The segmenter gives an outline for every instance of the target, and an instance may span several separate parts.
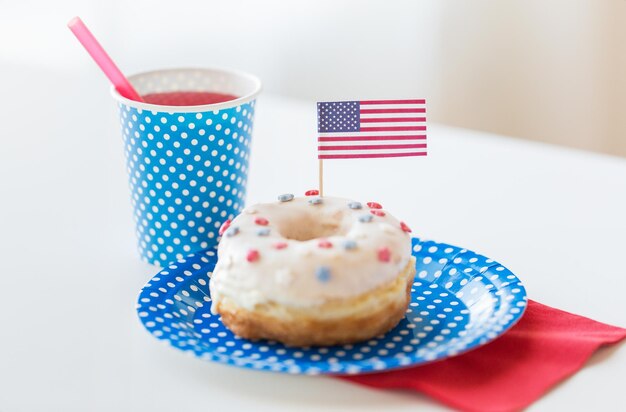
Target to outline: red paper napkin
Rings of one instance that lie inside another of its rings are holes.
[[[459,356],[430,364],[396,371],[340,377],[345,380],[372,387],[390,389],[394,388],[409,389],[424,393],[450,406],[466,411],[514,411],[522,409],[540,397],[552,387],[581,368],[589,357],[601,346],[618,342],[626,337],[626,329],[609,325],[530,301],[523,317],[512,329],[496,340],[482,347]]]

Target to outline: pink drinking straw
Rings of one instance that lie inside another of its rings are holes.
[[[80,42],[113,84],[116,89],[122,96],[132,100],[141,102],[145,101],[141,97],[122,73],[103,48],[79,17],[74,17],[69,21],[68,26]]]

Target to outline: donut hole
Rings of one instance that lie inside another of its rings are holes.
[[[341,224],[341,216],[299,216],[297,220],[285,220],[279,229],[282,236],[287,239],[299,241],[307,241],[320,238],[324,238],[332,236],[343,235],[345,231]]]

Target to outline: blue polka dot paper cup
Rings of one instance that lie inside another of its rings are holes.
[[[118,102],[135,218],[139,252],[143,259],[158,266],[164,266],[193,252],[217,246],[218,229],[226,219],[231,219],[243,209],[245,200],[250,145],[252,133],[256,98],[261,89],[260,81],[255,77],[244,73],[218,69],[171,69],[138,74],[128,78],[140,95],[169,92],[202,91],[234,95],[236,99],[220,103],[196,106],[166,106],[136,102],[123,97],[112,88],[112,94]]]

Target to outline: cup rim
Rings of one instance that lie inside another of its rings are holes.
[[[181,68],[172,68],[160,69],[136,73],[127,78],[132,82],[133,78],[149,74],[169,72],[192,71],[204,71],[221,72],[231,74],[245,78],[253,82],[254,87],[252,92],[238,98],[224,102],[203,105],[183,106],[160,105],[149,103],[135,101],[122,96],[113,85],[109,89],[114,99],[120,103],[134,108],[148,111],[163,112],[202,112],[234,107],[247,103],[253,100],[258,96],[262,89],[262,85],[260,80],[257,76],[238,70],[219,67],[183,67]]]

